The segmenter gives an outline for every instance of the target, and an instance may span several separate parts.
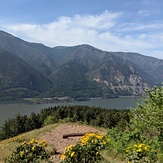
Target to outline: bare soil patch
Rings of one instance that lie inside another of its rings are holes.
[[[99,130],[94,127],[90,126],[75,124],[60,124],[60,125],[56,127],[52,130],[46,133],[41,139],[46,139],[47,143],[50,144],[54,144],[54,145],[56,149],[56,154],[51,157],[50,160],[54,162],[60,162],[60,157],[63,152],[64,152],[64,148],[70,145],[75,145],[81,137],[82,136],[69,137],[65,139],[63,139],[63,135],[67,134],[76,133],[86,133],[90,132],[99,133],[103,133],[103,132]]]

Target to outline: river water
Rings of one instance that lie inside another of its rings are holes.
[[[38,113],[42,110],[40,109],[42,109],[55,106],[66,106],[72,105],[70,106],[81,105],[93,106],[97,107],[104,108],[110,109],[108,108],[121,109],[126,109],[131,107],[135,108],[136,106],[136,98],[134,97],[121,97],[119,98],[101,99],[96,99],[88,101],[84,101],[71,103],[69,102],[55,103],[37,104],[33,104],[17,103],[9,102],[5,104],[4,103],[0,103],[0,125],[1,127],[5,120],[15,117],[15,115],[19,113],[22,115],[28,115],[33,112]]]

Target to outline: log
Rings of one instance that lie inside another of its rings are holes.
[[[68,134],[64,134],[63,136],[63,139],[65,139],[69,137],[84,136],[83,135],[87,133],[72,133]]]

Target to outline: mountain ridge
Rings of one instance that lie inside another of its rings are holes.
[[[44,84],[40,87],[45,87],[45,90],[39,91],[36,88],[37,95],[48,97],[64,96],[79,97],[83,96],[86,97],[94,97],[112,95],[138,95],[142,94],[145,87],[149,87],[157,84],[161,84],[163,77],[163,60],[142,55],[138,53],[112,52],[103,51],[92,46],[86,44],[73,46],[69,47],[63,46],[57,46],[53,48],[48,47],[42,44],[33,43],[27,42],[12,35],[2,31],[0,31],[0,47],[1,49],[0,54],[4,51],[9,53],[11,55],[17,57],[20,63],[27,64],[28,70],[32,69],[33,72],[35,72],[36,82],[37,80],[35,87],[40,89],[39,83]],[[28,87],[26,86],[22,88],[28,89]],[[21,72],[20,68],[16,71]],[[41,83],[40,78],[44,80]],[[13,70],[15,66],[10,63],[13,67]],[[11,74],[15,73],[11,70]],[[2,64],[4,67],[6,66]],[[7,82],[7,75],[6,80]]]

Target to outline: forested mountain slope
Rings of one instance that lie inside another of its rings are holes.
[[[52,85],[52,83],[41,73],[34,68],[29,65],[18,57],[9,53],[10,52],[5,51],[2,49],[0,49],[0,93],[0,97],[3,98],[3,96],[12,97],[14,96],[19,97],[31,97],[37,95],[38,95],[42,92],[47,91]]]
[[[18,79],[13,82],[13,80],[4,79],[0,88],[6,91],[18,85],[17,83],[24,88],[34,91],[47,97],[62,96],[81,97],[79,96],[88,97],[95,97],[111,95],[138,95],[142,93],[145,87],[149,87],[155,84],[160,84],[163,79],[163,61],[155,58],[149,57],[134,53],[112,52],[103,51],[89,45],[79,45],[70,47],[60,46],[52,48],[40,44],[27,42],[0,30],[0,43],[1,53],[4,53],[2,58],[7,57],[8,65],[4,64],[4,60],[1,60],[1,70],[5,69],[7,65],[9,73],[12,74],[12,77]],[[27,73],[17,73],[22,71],[20,70],[32,73],[32,82],[28,78]],[[14,57],[15,62],[20,62],[14,64],[8,55]],[[16,65],[23,66],[23,68],[16,69]],[[16,73],[13,72],[14,68]]]

